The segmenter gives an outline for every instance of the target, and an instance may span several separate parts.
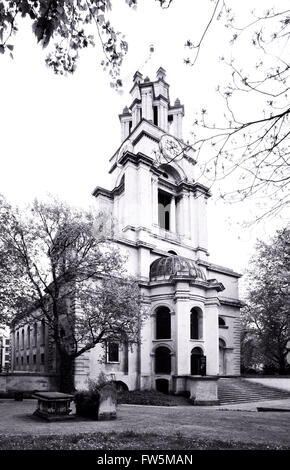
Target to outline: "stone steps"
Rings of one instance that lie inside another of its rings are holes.
[[[218,380],[218,398],[221,405],[227,404],[242,403],[258,401],[274,400],[290,398],[290,392],[265,386],[259,383],[254,383],[238,377],[239,378],[222,378]]]

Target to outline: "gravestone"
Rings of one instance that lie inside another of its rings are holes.
[[[117,415],[116,413],[117,399],[117,393],[115,387],[109,384],[107,384],[100,390],[98,418],[100,420],[111,420],[116,419]]]

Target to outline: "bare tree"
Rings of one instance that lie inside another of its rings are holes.
[[[276,214],[289,206],[290,199],[289,194],[290,172],[289,143],[290,132],[289,127],[289,89],[290,85],[288,43],[290,31],[290,9],[278,10],[274,7],[260,13],[251,11],[251,21],[244,25],[238,25],[238,20],[235,15],[235,4],[230,2],[216,1],[214,10],[199,41],[195,44],[189,39],[185,46],[195,53],[193,60],[185,59],[187,65],[195,65],[204,37],[214,20],[224,20],[224,25],[231,33],[230,60],[222,53],[221,61],[227,65],[231,79],[227,86],[217,85],[217,91],[224,101],[223,117],[211,119],[211,107],[203,108],[194,123],[194,140],[192,145],[196,152],[197,159],[200,165],[200,175],[209,185],[218,184],[220,188],[220,197],[231,202],[239,202],[249,198],[255,198],[260,201],[260,209],[255,220]],[[230,178],[231,188],[227,185]],[[263,5],[257,5],[263,11]]]

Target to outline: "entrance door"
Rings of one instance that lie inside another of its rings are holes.
[[[202,348],[196,347],[191,351],[191,375],[206,375],[206,358],[203,354]]]
[[[156,379],[156,390],[165,394],[168,394],[169,392],[169,381],[166,379]]]

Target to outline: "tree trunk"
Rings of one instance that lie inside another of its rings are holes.
[[[285,375],[287,374],[286,365],[284,357],[279,360],[279,375]]]
[[[63,352],[61,352],[59,356],[59,391],[63,393],[72,393],[75,391],[74,382],[74,360],[70,356]]]

